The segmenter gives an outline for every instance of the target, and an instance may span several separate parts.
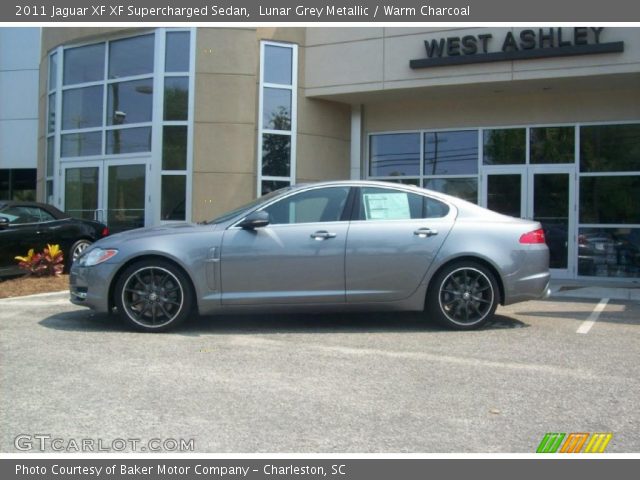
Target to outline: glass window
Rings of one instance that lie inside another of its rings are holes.
[[[64,52],[63,85],[69,85],[88,82],[99,81],[104,79],[104,60],[105,62],[104,51],[105,45],[102,43],[80,47],[67,49]]]
[[[99,171],[98,167],[84,167],[82,168],[68,168],[65,172],[65,211],[73,217],[89,220],[93,220],[98,204],[98,185]]]
[[[496,212],[518,218],[521,216],[521,182],[522,176],[519,174],[506,174],[504,175],[492,174],[487,176],[487,208]]]
[[[321,188],[303,192],[284,199],[264,209],[270,216],[270,224],[277,224],[329,222],[339,221],[341,217],[347,198],[350,188],[348,187],[334,187],[330,188]]]
[[[524,164],[526,161],[526,131],[523,127],[519,129],[492,129],[484,130],[483,139],[484,146],[483,151],[483,161],[484,165]]]
[[[47,149],[46,172],[46,177],[50,177],[54,175],[54,138],[50,136],[47,140]]]
[[[400,133],[398,134],[372,135],[370,139],[370,176],[414,176],[420,174],[420,135],[417,133]]]
[[[144,164],[135,165],[112,165],[108,167],[108,199],[106,217],[109,228],[113,233],[134,228],[140,228],[144,226],[145,199],[145,174],[146,168]]]
[[[360,208],[359,219],[364,220],[391,220],[431,218],[437,218],[446,216],[449,210],[447,205],[439,201],[429,197],[417,194],[395,190],[376,187],[365,187],[360,189]]]
[[[106,154],[112,154],[132,153],[141,152],[147,152],[151,150],[151,127],[117,129],[107,131],[107,137]]]
[[[78,129],[102,126],[102,116],[103,86],[92,86],[90,87],[66,90],[63,94],[62,119],[62,129],[67,130]]]
[[[262,174],[266,176],[275,176],[288,177],[290,173],[291,135],[269,134],[264,134],[262,140]]]
[[[163,126],[163,147],[162,170],[185,170],[187,165],[187,126]]]
[[[530,128],[530,164],[539,164],[574,163],[575,151],[575,131],[574,127],[543,127],[543,128]]]
[[[588,276],[611,277],[640,277],[640,228],[580,228],[578,238],[578,274]]]
[[[189,52],[190,36],[190,32],[168,32],[166,36],[165,67],[165,72],[189,72],[190,55]]]
[[[107,115],[106,121],[108,125],[115,125],[148,122],[152,121],[153,91],[153,79],[144,79],[134,81],[113,83],[108,86]]]
[[[291,106],[292,102],[291,95],[291,90],[272,88],[264,88],[263,99],[263,128],[274,130],[291,130]]]
[[[640,223],[640,176],[608,176],[604,177],[581,177],[580,182],[580,223],[602,224],[613,223]]]
[[[48,76],[48,89],[53,90],[57,88],[57,53],[55,53],[50,56]]]
[[[164,88],[164,120],[188,120],[188,102],[189,94],[188,77],[166,77]]]
[[[291,184],[287,181],[271,180],[265,180],[261,182],[261,195],[266,195],[268,194],[289,186]]]
[[[34,207],[34,211],[37,211],[37,213],[39,217],[39,221],[42,222],[47,222],[54,221],[57,219],[56,218],[52,216],[49,212],[41,208]]]
[[[146,35],[111,42],[109,49],[109,78],[113,79],[137,75],[149,74],[153,72],[154,64],[154,35]]]
[[[474,174],[478,172],[478,135],[477,131],[449,131],[445,132],[432,132],[426,133],[424,137],[425,147],[425,156],[424,175],[433,175]]]
[[[100,155],[102,152],[102,132],[87,132],[85,133],[80,133],[66,134],[61,136],[61,157],[71,157],[95,155]]]
[[[161,207],[161,216],[162,220],[184,221],[186,217],[185,209],[186,201],[186,176],[182,175],[162,175],[162,182]]]
[[[580,127],[580,171],[585,172],[639,171],[640,171],[640,124],[631,124],[627,125],[609,125],[587,126]]]
[[[53,133],[55,130],[55,122],[56,114],[55,116],[56,106],[56,93],[51,93],[48,98],[48,116],[47,129],[47,133]]]
[[[11,170],[7,168],[0,168],[0,200],[11,200]]]
[[[424,186],[429,189],[463,199],[476,204],[478,200],[478,182],[476,177],[471,178],[434,178],[426,179]]]
[[[12,169],[12,196],[14,200],[27,201],[35,201],[36,195],[37,169]]]
[[[287,47],[282,47],[271,45],[265,45],[264,52],[264,82],[269,83],[287,85],[292,85],[292,58],[293,52],[291,48]]]

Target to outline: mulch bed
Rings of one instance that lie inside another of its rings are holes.
[[[69,286],[69,280],[68,275],[62,275],[58,277],[23,277],[8,279],[4,280],[0,279],[0,299],[22,296],[40,293],[54,292],[68,290]]]

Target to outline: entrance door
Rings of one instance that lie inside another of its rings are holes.
[[[99,221],[107,224],[113,233],[121,231],[145,226],[148,217],[146,195],[148,190],[146,172],[147,166],[146,162],[133,163],[121,160],[110,161],[84,162],[63,167],[64,201],[64,210],[73,217]]]
[[[542,166],[530,166],[528,178],[528,209],[526,217],[541,223],[545,233],[546,241],[550,251],[550,266],[556,278],[569,277],[575,272],[574,263],[574,217],[575,210],[571,204],[571,199],[575,198],[573,190],[575,183],[575,174],[573,168]]]
[[[575,275],[575,244],[574,240],[575,224],[575,206],[571,203],[574,198],[575,174],[574,168],[554,165],[529,165],[486,169],[482,176],[482,192],[483,206],[497,212],[516,217],[531,219],[540,222],[545,231],[546,241],[550,251],[550,267],[556,279]]]

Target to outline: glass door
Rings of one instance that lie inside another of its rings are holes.
[[[575,276],[575,206],[574,201],[575,171],[574,167],[550,165],[523,165],[521,166],[497,167],[486,168],[482,175],[482,206],[503,214],[515,217],[530,219],[540,222],[545,231],[546,241],[550,251],[550,266],[555,278],[565,278]]]
[[[121,160],[107,160],[95,162],[84,162],[63,167],[64,203],[64,210],[73,217],[99,221],[108,225],[112,233],[145,226],[150,215],[148,213],[147,190],[148,192],[147,162],[143,161],[135,163]]]
[[[574,239],[575,225],[575,206],[571,204],[574,198],[575,174],[574,168],[547,166],[529,166],[528,182],[527,217],[540,222],[545,232],[546,241],[550,251],[550,266],[556,278],[571,277],[575,271],[575,243]]]
[[[101,162],[83,162],[82,165],[64,166],[62,171],[64,190],[64,211],[73,217],[88,220],[93,220],[102,221],[100,214],[100,180]]]
[[[113,233],[145,226],[146,210],[146,163],[132,164],[124,164],[118,160],[118,163],[105,162],[103,173],[103,208],[105,222]]]

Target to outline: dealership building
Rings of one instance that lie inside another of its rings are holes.
[[[556,278],[640,279],[640,28],[545,27],[421,28],[277,28],[42,28],[41,43],[37,196],[75,216],[101,220],[115,231],[172,222],[206,220],[265,193],[290,184],[332,179],[375,179],[412,184],[450,194],[512,216],[537,219],[545,228]]]

